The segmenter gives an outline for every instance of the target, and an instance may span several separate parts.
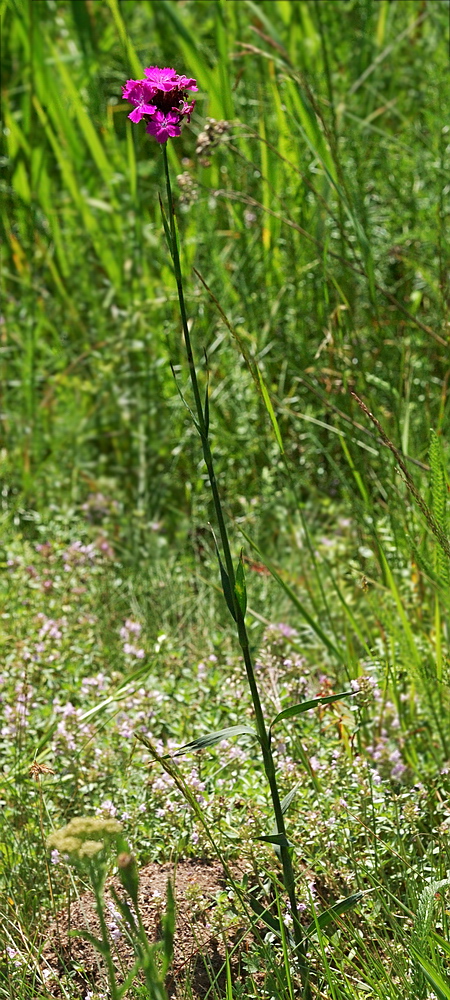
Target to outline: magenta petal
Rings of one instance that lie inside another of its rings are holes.
[[[124,99],[128,99],[134,103],[140,103],[142,96],[142,81],[130,81],[124,89],[123,95]]]
[[[134,88],[140,85],[143,81],[128,80],[126,84],[122,87],[123,97],[124,99],[128,99],[130,94]]]
[[[144,71],[149,82],[160,90],[167,92],[173,89],[177,86],[178,81],[178,77],[175,70],[172,68],[147,67]]]
[[[157,92],[157,87],[150,83],[150,81],[145,80],[141,82],[142,88],[142,94],[144,99],[151,101],[155,96]]]
[[[195,79],[191,78],[188,78],[185,76],[178,77],[177,86],[181,89],[185,90],[186,89],[191,90],[198,91],[198,87]]]
[[[135,123],[139,123],[141,120],[143,116],[143,112],[142,108],[138,107],[137,107],[133,109],[133,110],[128,116],[129,119]]]
[[[179,115],[173,112],[169,112],[166,116],[162,111],[157,111],[153,117],[153,120],[147,124],[146,132],[151,135],[160,143],[166,142],[171,137],[178,137],[181,133],[181,129],[179,123]]]
[[[179,112],[175,109],[173,109],[165,114],[163,111],[159,110],[156,111],[153,116],[153,123],[159,126],[163,127],[175,125],[179,124],[180,116]]]

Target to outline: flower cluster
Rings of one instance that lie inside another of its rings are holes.
[[[140,623],[128,618],[120,630],[120,634],[123,644],[123,650],[125,655],[141,659],[145,657],[145,650],[134,645],[130,641],[133,637],[138,641],[142,628]]]
[[[291,702],[303,700],[310,692],[310,680],[305,669],[305,658],[295,649],[299,639],[297,631],[286,623],[281,622],[268,625],[264,632],[260,651],[255,666],[260,682],[263,694],[271,710],[281,711],[288,697]]]
[[[121,926],[123,917],[112,900],[108,899],[106,900],[107,918],[107,926],[114,944],[118,942],[122,936],[122,931]]]
[[[89,493],[86,501],[81,505],[81,509],[84,513],[87,520],[96,523],[100,523],[107,518],[116,515],[119,510],[119,505],[117,501],[104,495],[102,492]]]
[[[2,706],[2,714],[4,718],[4,724],[0,729],[0,737],[9,740],[16,740],[25,730],[27,726],[27,721],[32,709],[36,708],[36,702],[32,700],[32,691],[30,686],[23,676],[16,684],[13,696],[10,703],[0,694],[0,706]],[[0,674],[0,682],[3,686],[5,682],[5,677]]]
[[[103,849],[110,838],[122,832],[122,826],[117,820],[100,817],[75,817],[67,825],[52,833],[47,839],[47,847],[55,849],[61,855],[67,854],[78,859],[84,858],[91,859]],[[52,850],[52,862],[54,853]]]
[[[133,104],[134,108],[128,117],[135,123],[139,123],[143,117],[147,124],[146,132],[151,135],[160,143],[164,143],[171,137],[178,137],[181,133],[181,122],[185,118],[189,121],[196,102],[187,100],[187,90],[198,91],[196,81],[183,75],[178,75],[174,69],[168,68],[149,67],[144,70],[146,79],[142,80],[128,80],[123,89],[123,98]]]

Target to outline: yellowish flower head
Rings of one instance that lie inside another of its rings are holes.
[[[47,839],[47,847],[57,849],[61,854],[67,854],[80,858],[92,858],[106,846],[110,838],[122,832],[122,825],[115,819],[99,816],[95,817],[75,817],[65,826],[53,832]]]

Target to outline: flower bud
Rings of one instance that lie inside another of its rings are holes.
[[[117,858],[118,872],[120,880],[124,888],[131,898],[134,904],[137,905],[138,895],[138,883],[139,881],[137,865],[134,856],[123,851]]]

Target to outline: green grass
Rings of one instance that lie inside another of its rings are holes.
[[[196,199],[186,200],[182,181],[175,183],[185,288],[202,392],[209,372],[212,447],[236,562],[243,545],[248,598],[247,623],[267,720],[298,702],[360,685],[358,696],[279,723],[273,734],[281,793],[297,788],[287,814],[303,922],[308,931],[313,999],[448,997],[449,765],[450,761],[448,501],[449,416],[447,3],[383,0],[201,0],[106,0],[102,3],[3,0],[4,179],[2,183],[1,469],[2,485],[1,599],[3,804],[1,825],[3,958],[0,995],[20,1000],[53,996],[40,955],[42,926],[65,902],[70,869],[49,863],[45,837],[74,816],[114,807],[140,862],[212,853],[210,834],[224,859],[245,858],[259,874],[258,912],[269,906],[272,922],[286,909],[274,846],[256,839],[271,834],[269,803],[255,743],[242,736],[178,761],[179,785],[132,736],[137,731],[163,754],[213,730],[253,722],[251,705],[220,582],[210,523],[215,520],[197,436],[179,397],[170,366],[191,405],[174,278],[163,236],[158,197],[165,190],[160,148],[128,121],[120,86],[153,63],[197,77],[200,91],[191,124],[168,149],[172,178],[188,172]],[[243,987],[226,969],[226,992],[213,985],[210,997],[302,996],[288,942],[260,923]],[[222,142],[200,156],[195,149],[209,116],[230,123]],[[28,771],[35,758],[53,771],[34,782]],[[247,927],[256,918],[248,903],[238,917]],[[63,985],[67,1000],[80,996],[70,977]],[[358,893],[349,909],[326,911]],[[359,407],[354,391],[379,424]]]

